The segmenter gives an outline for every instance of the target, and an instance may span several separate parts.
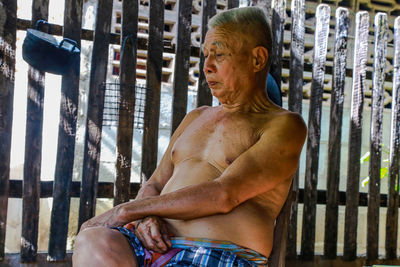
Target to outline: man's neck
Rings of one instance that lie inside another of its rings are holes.
[[[264,113],[273,107],[274,105],[267,97],[265,92],[260,89],[255,90],[250,94],[242,95],[237,97],[234,101],[224,102],[225,101],[220,101],[222,107],[224,111],[232,113],[240,112],[241,113]]]

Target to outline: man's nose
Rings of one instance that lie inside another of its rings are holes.
[[[210,57],[209,55],[205,60],[203,70],[204,73],[211,73],[215,72],[215,66],[213,62]]]

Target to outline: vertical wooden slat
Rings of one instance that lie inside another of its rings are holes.
[[[172,135],[186,114],[187,104],[187,98],[189,77],[190,59],[191,35],[191,25],[192,1],[179,0],[178,5],[178,24],[176,40],[177,40],[176,48],[174,73],[173,88],[172,120],[171,125],[171,135]]]
[[[121,45],[120,78],[120,97],[119,114],[117,140],[117,149],[116,172],[114,203],[116,205],[129,201],[130,191],[131,166],[132,154],[132,145],[134,120],[136,84],[137,37],[138,25],[138,18],[139,4],[138,0],[124,0],[123,4]]]
[[[386,223],[386,234],[385,243],[386,259],[397,259],[397,245],[398,223],[399,194],[400,180],[400,133],[400,17],[396,17],[394,25],[394,59],[392,99],[391,130],[389,165],[389,180],[388,205]]]
[[[302,227],[301,255],[304,260],[312,260],[314,256],[315,238],[316,205],[317,199],[318,162],[319,158],[319,151],[321,124],[322,100],[324,82],[327,48],[327,44],[329,32],[330,8],[328,5],[322,4],[317,7],[315,31],[316,32],[314,48],[311,98],[310,103],[308,129],[306,165],[304,196],[303,225],[308,227]]]
[[[331,104],[329,130],[328,153],[328,161],[327,165],[328,169],[327,178],[327,198],[325,222],[324,256],[328,259],[335,259],[337,254],[338,217],[339,185],[340,174],[341,142],[343,114],[344,93],[346,73],[347,50],[348,32],[350,23],[349,12],[346,8],[339,7],[336,11],[335,44],[334,48],[333,85],[331,95]]]
[[[200,56],[199,69],[198,89],[197,96],[197,107],[204,106],[202,105],[207,105],[212,106],[212,95],[207,83],[203,70],[204,66],[204,57],[202,49],[200,49],[200,53],[199,58]],[[201,37],[201,44],[203,44],[205,39],[206,34],[208,29],[207,25],[210,18],[216,14],[216,0],[202,0],[202,14]]]
[[[286,0],[272,0],[272,18],[271,22],[272,38],[273,36],[272,42],[272,46],[271,57],[272,55],[271,64],[271,68],[270,72],[280,84],[282,73],[282,62],[281,64],[282,59],[283,49],[284,27],[285,20],[286,14]]]
[[[234,8],[239,7],[239,0],[228,0],[228,4],[227,8],[230,9]]]
[[[3,23],[0,24],[0,261],[4,260],[5,246],[5,241],[9,187],[10,159],[11,139],[13,112],[14,80],[15,66],[16,32],[17,12],[17,1],[13,0],[3,0],[0,6],[0,13],[4,16],[2,19]]]
[[[304,49],[304,40],[305,30],[304,26],[305,16],[305,0],[293,0],[291,3],[291,12],[292,16],[291,25],[291,35],[290,56],[289,83],[288,106],[289,110],[302,114],[302,99],[303,95],[302,91],[303,87]],[[297,171],[293,178],[291,193],[293,199],[291,209],[288,233],[287,252],[287,258],[292,259],[296,259],[297,255],[297,249],[296,245],[297,241],[297,222],[298,202],[299,180],[299,172]]]
[[[98,178],[100,155],[104,100],[104,91],[101,85],[106,81],[106,77],[108,61],[110,32],[112,9],[113,0],[99,0],[97,11],[97,15],[96,26],[93,45],[91,67],[89,90],[89,96],[86,128],[83,165],[79,217],[79,228],[87,220],[95,215],[96,198]]]
[[[141,169],[143,181],[149,179],[156,167],[157,163],[158,140],[160,104],[161,78],[162,74],[162,63],[164,23],[164,0],[150,0],[149,28],[148,51],[146,75],[146,85],[148,89],[146,95],[146,100],[144,118],[144,126],[142,148],[142,164]]]
[[[79,66],[80,62],[73,62],[78,67],[70,69],[68,73],[62,77],[60,113],[60,118],[64,118],[59,123],[57,156],[54,180],[53,197],[53,202],[51,215],[51,219],[48,260],[53,261],[64,260],[66,255],[66,249],[68,230],[70,203],[70,196],[73,171],[76,130],[79,91]],[[64,13],[64,26],[63,37],[71,39],[77,42],[78,47],[80,48],[82,13],[82,0],[76,1],[66,1]]]
[[[378,256],[379,224],[380,189],[380,181],[382,134],[383,106],[386,59],[386,53],[388,33],[388,28],[387,15],[384,13],[377,13],[375,17],[375,31],[374,54],[374,70],[373,77],[372,100],[371,122],[370,141],[369,185],[368,205],[367,228],[367,260],[376,260]]]
[[[361,152],[362,126],[362,112],[363,108],[366,72],[366,67],[368,43],[369,17],[368,12],[361,11],[356,14],[356,30],[354,56],[353,71],[352,97],[350,121],[348,162],[346,200],[345,222],[344,247],[343,259],[348,261],[355,260],[356,256],[357,243],[356,245],[357,233],[358,212],[359,192],[360,158]]]
[[[266,15],[269,20],[271,20],[272,15],[271,14],[271,1],[259,0],[251,0],[251,6],[256,6],[262,9]]]
[[[286,11],[286,0],[274,0],[272,3],[272,37],[273,35],[271,57],[272,55],[272,64],[274,72],[274,76],[279,83],[281,81],[282,55],[283,47],[284,27]],[[289,197],[286,201],[279,215],[276,220],[274,231],[273,249],[270,258],[269,266],[274,267],[282,267],[285,265],[286,249],[286,245],[288,230],[288,222],[290,214],[290,208],[292,201],[292,195],[289,195]]]
[[[30,66],[28,69],[28,83],[27,116],[25,142],[25,158],[24,162],[23,199],[22,225],[21,246],[21,262],[31,262],[36,260],[38,236],[39,218],[40,185],[41,165],[42,143],[43,113],[45,73],[38,70]],[[49,0],[35,0],[32,4],[32,16],[31,27],[34,27],[37,20],[47,20],[48,16],[48,12]]]

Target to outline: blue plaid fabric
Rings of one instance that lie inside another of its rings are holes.
[[[209,247],[205,244],[200,246],[188,246],[184,245],[182,240],[178,238],[177,240],[172,239],[172,248],[179,248],[180,250],[167,263],[162,265],[166,267],[176,266],[181,267],[242,267],[267,266],[263,264],[257,264],[256,262],[252,262],[237,255],[232,251],[213,247]],[[133,251],[136,256],[139,267],[147,267],[145,264],[145,260],[149,253],[148,251],[132,231],[123,227],[115,227],[114,229],[120,231],[127,239]],[[151,264],[153,266],[160,266]]]
[[[188,266],[209,267],[247,267],[258,266],[255,264],[253,264],[246,260],[239,257],[230,251],[226,251],[222,249],[215,249],[204,247],[192,247],[183,249],[179,252],[167,263],[166,267],[176,266],[180,266],[184,267]]]

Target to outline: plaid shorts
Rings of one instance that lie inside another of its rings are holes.
[[[135,235],[133,231],[123,227],[116,227],[115,229],[121,232],[128,240],[135,255],[140,267],[148,267],[146,266],[157,267],[164,266],[168,267],[172,266],[215,267],[236,266],[241,267],[266,266],[267,259],[261,255],[249,249],[242,248],[229,242],[221,241],[214,241],[218,243],[211,244],[209,239],[197,239],[175,238],[171,238],[172,248],[165,254],[154,253],[146,249]],[[241,252],[244,257],[238,256]]]

